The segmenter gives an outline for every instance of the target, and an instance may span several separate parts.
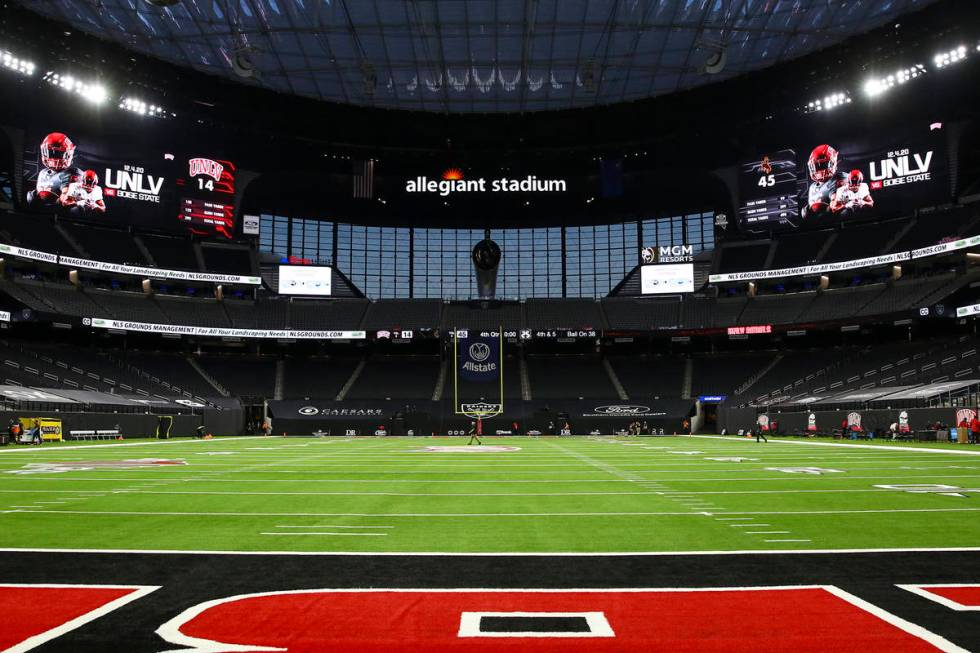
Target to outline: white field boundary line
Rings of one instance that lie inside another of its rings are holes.
[[[194,452],[198,455],[233,454],[240,458],[290,456],[296,453],[305,453],[307,458],[348,462],[359,460],[407,465],[424,461],[434,464],[468,464],[491,458],[501,464],[530,464],[542,461],[555,461],[555,456],[544,451],[537,452],[526,449],[510,452],[488,452],[476,457],[471,453],[441,453],[419,454],[411,457],[391,452],[376,444],[362,446],[359,451],[318,450],[314,449],[302,452],[286,447],[241,447],[239,443],[225,441],[192,439],[159,441],[117,442],[98,444],[8,448],[1,451],[7,453],[45,452],[49,454],[59,452],[71,452],[73,456],[84,450],[141,446],[157,446],[164,448],[182,444],[221,447],[221,452]],[[969,448],[961,444],[959,448],[912,448],[890,445],[850,444],[846,442],[814,442],[799,440],[773,440],[773,443],[832,446],[846,449],[821,452],[775,449],[752,452],[753,457],[799,457],[834,456],[868,459],[880,458],[886,455],[916,456],[925,452],[954,452]],[[689,459],[700,460],[720,456],[746,456],[745,443],[738,442],[735,446],[722,449],[711,443],[700,443],[702,447],[687,449],[679,445],[673,452],[633,452],[611,455],[607,452],[581,449],[571,445],[568,450],[589,455],[595,460],[628,462],[640,460],[657,460],[683,463]],[[689,436],[699,438],[723,438],[723,436]],[[877,449],[884,449],[887,453],[879,453]]]
[[[388,551],[371,552],[363,551],[254,551],[165,549],[115,549],[27,548],[7,547],[0,549],[1,553],[62,553],[76,555],[129,554],[164,555],[262,556],[288,556],[311,557],[336,556],[363,557],[404,557],[427,556],[450,557],[524,557],[532,558],[549,557],[660,557],[721,556],[862,554],[875,553],[885,554],[930,553],[969,553],[980,552],[980,547],[939,547],[820,549],[792,549],[675,551],[550,552],[500,552]],[[540,590],[545,591],[563,591],[559,590]]]
[[[583,479],[579,480],[559,479],[550,480],[532,479],[429,480],[421,479],[241,479],[206,477],[179,478],[167,477],[160,481],[207,483],[252,483],[256,484],[273,483],[369,483],[388,484],[392,483],[453,484],[544,483],[548,484],[593,482],[662,485],[661,481],[646,479],[636,481],[611,479]],[[764,482],[787,481],[809,481],[833,479],[840,480],[895,480],[929,478],[980,478],[980,469],[977,474],[926,474],[918,475],[830,476],[803,474],[782,474],[778,476],[759,478],[669,478],[670,483],[711,482]],[[27,482],[34,481],[76,481],[109,482],[120,480],[143,481],[148,479],[116,477],[96,478],[71,477],[60,474],[33,474],[0,477],[0,480]],[[114,490],[107,489],[100,491],[109,492]],[[671,490],[665,487],[663,493]]]
[[[262,469],[260,473],[272,475],[304,475],[315,476],[328,475],[339,476],[372,474],[383,474],[425,476],[479,476],[504,470],[490,466],[484,469],[474,471],[442,470],[406,470],[385,472],[374,469],[362,471],[332,470],[328,471],[304,470]],[[683,476],[687,474],[728,474],[763,473],[769,471],[763,468],[747,467],[742,469],[728,470],[704,468],[680,471],[653,469],[623,470],[631,475],[629,482],[686,482],[692,480],[713,480],[724,481],[745,480],[730,477],[723,479],[693,479]],[[133,479],[143,481],[165,481],[173,479],[172,475],[184,471],[225,476],[250,473],[277,463],[268,463],[220,470],[181,465],[173,469],[163,469],[156,467],[132,468],[124,471],[147,474],[164,472],[160,477]],[[980,475],[980,466],[975,468],[958,466],[930,466],[907,469],[900,467],[878,467],[845,469],[840,471],[856,473],[918,471],[951,469],[978,472],[972,476]],[[533,476],[550,476],[571,473],[600,473],[579,469],[575,471],[516,471],[511,474],[525,474]],[[669,478],[652,479],[639,477],[632,480],[632,474],[670,474]],[[121,470],[106,470],[94,469],[76,471],[105,471],[111,474]],[[52,465],[69,464],[73,461],[53,461]],[[555,478],[552,482],[563,482],[562,478]],[[390,479],[381,478],[378,482],[386,482]],[[837,463],[834,468],[847,467]],[[265,481],[274,481],[278,479],[259,479]],[[483,479],[471,482],[489,482]],[[0,481],[9,475],[3,474]],[[103,480],[113,480],[112,476]],[[882,476],[892,477],[890,473]],[[945,474],[933,474],[940,477]]]
[[[536,465],[472,465],[429,467],[425,470],[409,471],[404,470],[418,470],[418,466],[395,466],[379,464],[370,465],[299,463],[294,462],[288,466],[308,469],[282,470],[270,470],[275,473],[315,473],[319,470],[344,470],[363,469],[383,473],[464,473],[476,473],[500,469],[512,470],[518,473],[540,473],[533,470],[558,468],[570,470],[581,470],[581,466],[544,464]],[[658,469],[649,469],[650,462],[634,465],[618,465],[623,471],[668,473],[673,474],[694,473],[706,471],[721,473],[727,472],[760,471],[760,464],[772,464],[789,465],[796,461],[801,461],[801,457],[792,457],[788,460],[761,460],[754,464],[743,465],[736,469],[714,468],[710,463],[694,464],[670,463],[658,464]],[[904,467],[864,467],[864,465],[879,465],[883,462],[901,463],[905,465],[937,462],[934,458],[901,460],[895,459],[860,462],[845,459],[836,461],[823,457],[809,457],[805,463],[823,462],[827,464],[852,466],[855,470],[900,469]],[[244,465],[269,462],[269,458],[251,458],[239,457],[234,459],[240,464],[204,462],[199,459],[187,460],[196,469],[221,471],[227,468],[240,468]],[[67,464],[89,460],[89,458],[55,459],[50,462]],[[0,468],[24,464],[21,460],[0,461]],[[948,465],[933,465],[922,469],[948,469]],[[976,465],[980,470],[980,461],[963,461],[963,465]],[[685,468],[691,469],[659,469],[668,467]],[[559,471],[548,471],[543,473],[564,473]],[[391,471],[380,472],[380,469],[390,469]],[[286,461],[271,461],[275,464]],[[365,473],[351,471],[347,473]]]
[[[789,445],[837,447],[856,449],[866,449],[909,452],[911,450],[917,452],[927,452],[933,454],[945,454],[975,456],[980,456],[980,450],[966,450],[931,448],[924,447],[912,449],[908,447],[883,445],[858,444],[819,442],[811,442],[791,440],[779,440],[773,439],[770,443]],[[686,437],[720,440],[741,441],[738,439],[732,439],[725,436],[694,435]],[[755,444],[754,440],[748,442]]]
[[[48,447],[26,447],[0,451],[0,455],[11,455],[17,453],[31,453],[38,454],[45,453],[49,455],[53,452],[76,450],[84,450],[102,448],[111,448],[149,446],[159,446],[189,444],[199,445],[220,443],[227,444],[232,441],[261,438],[265,436],[228,436],[223,438],[215,438],[211,440],[188,439],[184,440],[167,440],[163,441],[157,440],[150,442],[127,442],[107,444],[79,445],[71,445]]]
[[[977,583],[941,583],[939,584],[898,584],[897,587],[944,606],[952,610],[961,612],[968,611],[980,611],[980,605],[965,605],[936,593],[929,591],[934,588],[969,588],[974,589],[980,587]]]
[[[934,460],[932,455],[923,456],[919,454],[947,453],[977,455],[968,450],[942,449],[909,449],[879,445],[873,445],[773,440],[774,443],[853,448],[877,448],[889,453],[880,453],[831,451],[821,455],[805,455],[797,453],[776,453],[754,452],[761,460],[789,459],[865,461],[902,460]],[[228,446],[227,442],[191,440],[187,441],[145,442],[38,448],[24,448],[0,450],[0,454],[28,453],[55,456],[64,452],[66,459],[84,459],[85,451],[92,449],[135,447],[153,447],[159,444],[161,448],[184,444],[200,446],[208,444]],[[596,456],[592,460],[633,466],[654,464],[681,467],[697,465],[710,466],[720,461],[706,460],[711,457],[745,455],[745,449],[735,450],[711,450],[703,452],[704,458],[688,458],[680,459],[670,456],[653,455],[620,457]],[[420,460],[415,458],[410,464],[404,457],[366,453],[355,455],[319,454],[304,451],[302,460],[331,462],[310,463],[330,466],[351,465],[355,466],[380,465],[395,467],[411,467]],[[554,455],[535,454],[519,457],[524,462],[502,462],[494,458],[496,466],[515,467],[567,467],[567,464],[554,463]],[[287,459],[300,451],[267,448],[270,453],[249,453],[241,449],[220,452],[236,455],[235,461],[250,459],[270,460],[278,458]],[[424,459],[438,467],[480,467],[488,464],[470,457],[465,459],[443,456]],[[234,462],[220,463],[217,458],[199,463],[218,466]],[[207,452],[196,451],[196,455],[211,455]],[[718,436],[691,436],[705,438]]]
[[[158,517],[163,516],[192,517],[338,517],[405,518],[459,518],[568,517],[644,517],[673,516],[712,517],[738,515],[792,516],[872,514],[936,513],[980,512],[980,507],[960,508],[871,509],[795,511],[728,511],[642,512],[549,512],[463,513],[392,513],[292,512],[282,513],[278,512],[154,511],[97,511],[93,510],[29,509],[7,510],[0,513],[23,513],[55,515],[142,516]]]
[[[557,497],[572,496],[624,496],[647,495],[666,495],[661,491],[597,492],[489,493],[464,493],[452,492],[430,493],[364,492],[320,492],[308,491],[286,492],[252,491],[197,491],[121,489],[107,491],[107,492],[144,495],[184,495],[249,496],[381,496],[404,497],[537,497],[553,496]],[[73,490],[6,490],[0,489],[0,493],[37,494],[41,493],[54,494],[75,494],[85,491]],[[873,490],[854,490],[864,492],[896,492],[892,490],[875,489]],[[86,494],[85,498],[97,498]],[[74,499],[67,496],[65,500]]]

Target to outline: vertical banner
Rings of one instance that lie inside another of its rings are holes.
[[[502,330],[477,332],[457,329],[453,331],[454,359],[454,391],[455,413],[460,414],[480,415],[499,414],[503,409],[503,363]]]

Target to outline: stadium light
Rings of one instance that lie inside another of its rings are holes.
[[[108,93],[105,87],[97,83],[88,83],[77,79],[70,75],[62,75],[49,70],[44,76],[44,80],[67,91],[76,93],[84,99],[95,104],[102,104],[108,97]]]
[[[952,64],[956,63],[965,59],[967,55],[967,50],[966,46],[962,45],[955,49],[935,55],[934,59],[934,63],[937,69],[940,69]]]
[[[806,107],[806,112],[809,113],[826,110],[830,110],[835,108],[852,102],[850,95],[846,92],[836,92],[809,102]]]
[[[10,51],[2,50],[0,53],[0,63],[5,68],[23,75],[28,76],[33,75],[36,66],[33,62],[26,59],[14,56]]]
[[[897,85],[902,85],[919,76],[925,74],[927,68],[922,64],[916,64],[908,68],[901,69],[892,74],[879,78],[872,78],[866,81],[864,87],[864,91],[868,96],[873,97],[881,94],[893,87]]]
[[[147,116],[161,118],[165,118],[169,116],[175,116],[176,114],[167,111],[164,107],[151,103],[147,103],[139,98],[129,97],[121,97],[119,104],[119,108],[143,116]]]

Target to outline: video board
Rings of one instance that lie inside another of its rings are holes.
[[[680,263],[675,264],[645,265],[641,266],[641,294],[667,294],[690,293],[694,292],[693,263]]]
[[[52,124],[40,129],[29,130],[26,138],[23,159],[23,204],[29,210],[116,224],[126,224],[161,229],[186,229],[205,237],[233,238],[234,234],[235,167],[232,162],[200,152],[167,151],[141,141],[117,136],[95,136],[90,129],[62,124]]]
[[[332,294],[332,268],[316,266],[284,266],[279,266],[278,289],[279,294],[288,295],[305,295],[328,296]]]
[[[949,195],[944,134],[941,123],[933,123],[899,134],[868,134],[860,137],[838,138],[825,134],[818,134],[794,146],[775,148],[739,165],[739,220],[741,228],[752,231],[822,225],[842,221],[895,215],[924,204],[944,201]]]

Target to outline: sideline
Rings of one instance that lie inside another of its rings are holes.
[[[265,438],[267,436],[220,436],[208,440],[192,439],[170,440],[157,440],[150,442],[130,442],[87,445],[81,445],[77,446],[71,445],[51,447],[34,447],[26,445],[22,448],[16,448],[8,450],[0,451],[0,455],[18,453],[39,453],[44,452],[49,454],[53,451],[82,450],[101,448],[109,448],[147,446],[205,443],[236,441],[240,440]]]
[[[980,456],[980,448],[972,451],[949,449],[918,448],[897,446],[841,443],[821,442],[812,442],[789,440],[779,440],[773,439],[771,443],[784,444],[791,444],[807,446],[817,446],[851,448],[911,452],[926,452],[936,454],[952,454],[957,455]],[[732,436],[694,435],[685,436],[686,437],[732,441],[738,441],[756,444],[754,440]]]
[[[652,557],[677,556],[704,556],[832,554],[967,552],[980,552],[980,547],[945,547],[935,548],[912,547],[906,548],[805,549],[727,550],[703,551],[567,552],[394,552],[338,551],[334,552],[316,551],[268,551],[252,550],[246,551],[210,550],[94,549],[47,548],[0,548],[0,553],[41,553],[104,554],[199,555],[234,556],[304,556],[327,557],[331,556],[392,557],[434,556],[445,557],[617,557],[641,556]]]

